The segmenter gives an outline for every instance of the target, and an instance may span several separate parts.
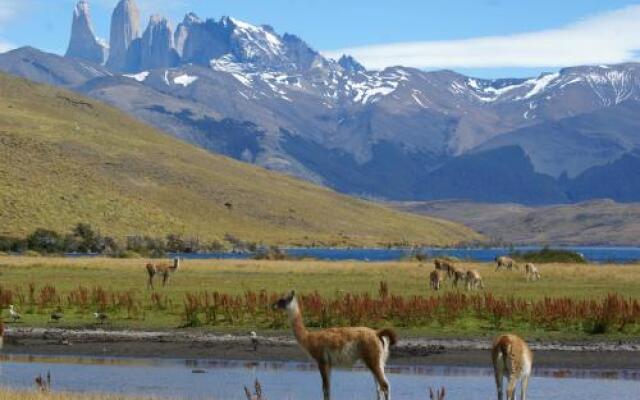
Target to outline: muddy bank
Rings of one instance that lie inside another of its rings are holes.
[[[307,356],[299,348],[292,337],[286,336],[259,337],[256,351],[248,336],[238,336],[183,332],[151,332],[92,330],[69,330],[61,329],[25,328],[21,329],[11,329],[7,332],[3,352],[10,354],[65,355],[129,357],[147,357],[193,359],[217,359],[259,361],[307,361]],[[535,342],[530,345],[534,349],[536,366],[559,368],[586,368],[611,369],[640,368],[640,343],[543,343]],[[419,338],[403,339],[392,351],[390,363],[401,365],[407,364],[418,365],[424,364],[449,366],[486,366],[490,363],[488,353],[491,343],[486,340],[450,340]]]

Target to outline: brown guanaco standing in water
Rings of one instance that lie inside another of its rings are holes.
[[[148,288],[154,288],[153,284],[153,280],[156,274],[160,274],[162,277],[162,283],[164,287],[169,279],[170,275],[179,269],[180,265],[180,258],[176,257],[173,261],[173,265],[168,264],[164,263],[147,263],[146,268],[148,275]]]
[[[390,387],[384,371],[385,365],[389,355],[389,350],[397,341],[397,337],[394,331],[390,329],[375,330],[365,327],[351,327],[331,328],[318,331],[308,331],[305,326],[300,308],[294,290],[289,295],[280,299],[272,305],[274,309],[286,311],[294,333],[299,344],[317,363],[321,374],[324,399],[330,400],[330,376],[331,368],[335,366],[350,366],[359,360],[363,361],[373,374],[377,384],[378,399],[390,400]]]
[[[503,378],[506,377],[508,381],[507,392],[507,400],[515,400],[515,391],[517,382],[521,380],[521,400],[526,400],[526,396],[529,378],[532,370],[533,355],[529,347],[525,341],[516,335],[510,334],[506,334],[500,336],[494,340],[492,351],[492,358],[498,395],[498,400],[503,400]]]

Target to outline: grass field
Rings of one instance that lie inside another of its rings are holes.
[[[40,227],[64,233],[80,222],[89,223],[103,234],[122,240],[128,235],[148,235],[159,238],[172,233],[207,241],[220,240],[228,233],[243,240],[271,244],[347,246],[382,246],[386,244],[415,243],[446,245],[483,239],[480,235],[461,225],[442,220],[399,212],[374,203],[338,194],[330,190],[208,152],[173,138],[139,122],[111,107],[63,90],[33,83],[0,73],[0,217],[0,235],[23,237]]]
[[[36,390],[30,391],[23,391],[4,389],[0,388],[0,400],[153,400],[153,397],[131,397],[122,395],[88,394],[58,393],[42,393]]]
[[[640,332],[640,305],[640,265],[569,265],[555,264],[539,265],[543,279],[538,282],[527,282],[521,273],[502,271],[496,273],[492,264],[460,263],[461,268],[477,269],[484,278],[486,290],[478,292],[453,289],[449,283],[438,293],[428,289],[427,276],[433,267],[430,263],[406,262],[367,263],[354,262],[218,260],[185,260],[182,269],[173,275],[168,286],[163,289],[158,280],[156,292],[146,288],[145,260],[86,259],[0,257],[0,306],[13,302],[24,316],[17,326],[51,326],[48,321],[50,312],[60,306],[66,315],[59,326],[68,327],[95,326],[93,311],[104,309],[110,316],[106,328],[173,329],[187,325],[198,325],[200,330],[227,331],[254,329],[265,331],[286,329],[286,323],[265,309],[275,295],[294,288],[306,297],[307,319],[311,325],[318,326],[356,323],[397,326],[404,334],[434,336],[490,336],[500,330],[511,329],[537,337],[610,338],[632,337]],[[612,325],[604,330],[585,328],[586,324],[604,318]],[[628,302],[627,306],[605,301],[611,293]],[[380,282],[386,282],[389,294],[386,300],[380,300]],[[514,315],[503,309],[511,304],[525,310]],[[215,300],[219,303],[212,318],[207,309]],[[607,315],[620,312],[621,318],[609,321]],[[199,314],[197,324],[193,324],[189,312]],[[551,322],[542,314],[556,315]],[[565,302],[548,305],[550,301],[560,299]],[[599,302],[597,311],[591,301]],[[530,320],[543,319],[534,324]],[[222,297],[214,299],[215,292]]]

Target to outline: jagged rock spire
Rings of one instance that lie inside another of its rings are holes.
[[[179,57],[177,52],[174,47],[173,31],[167,18],[162,17],[158,15],[151,16],[149,24],[142,37],[141,42],[140,69],[152,69],[176,66],[179,62]]]
[[[366,71],[365,67],[356,60],[352,56],[348,55],[343,55],[338,61],[339,65],[347,71],[353,73],[362,72]]]
[[[110,42],[110,54],[107,66],[111,69],[119,71],[129,70],[131,66],[127,66],[127,54],[133,42],[140,37],[139,20],[139,10],[134,0],[121,0],[117,5],[113,12],[111,21]]]
[[[86,60],[100,64],[104,63],[107,52],[107,46],[96,38],[91,22],[89,5],[87,0],[79,0],[74,10],[73,15],[71,35],[69,45],[66,54],[67,57],[72,57]]]
[[[174,35],[174,42],[176,50],[180,56],[182,56],[185,44],[193,27],[201,23],[201,21],[195,13],[189,13],[185,15],[183,22],[179,24]]]

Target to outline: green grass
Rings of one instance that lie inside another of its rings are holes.
[[[23,237],[38,227],[65,233],[79,222],[89,223],[103,234],[123,238],[127,235],[142,234],[161,237],[171,232],[207,240],[222,240],[227,233],[245,240],[270,244],[347,246],[376,246],[413,243],[443,245],[482,239],[480,235],[456,223],[393,211],[381,205],[344,196],[323,188],[210,153],[160,133],[112,108],[69,92],[0,74],[0,217],[0,234]],[[224,203],[231,203],[233,207],[230,211]]]
[[[157,292],[167,298],[168,310],[157,310],[151,307],[150,292],[146,288],[145,260],[78,259],[10,257],[0,257],[1,286],[6,290],[20,291],[28,299],[28,283],[36,284],[36,297],[44,284],[53,285],[64,301],[66,294],[80,286],[91,288],[98,285],[109,292],[132,292],[139,305],[138,314],[129,319],[125,310],[112,313],[108,328],[157,329],[174,329],[186,324],[183,314],[185,294],[207,291],[241,295],[248,291],[263,291],[283,293],[293,288],[303,294],[317,292],[329,299],[348,293],[367,293],[377,298],[380,281],[387,281],[391,294],[409,298],[414,295],[427,296],[456,292],[445,282],[445,290],[437,293],[428,289],[427,276],[433,267],[430,263],[402,262],[368,263],[354,262],[219,260],[186,260],[182,269],[172,276],[170,283],[166,288],[158,287]],[[640,266],[557,264],[541,264],[542,281],[528,283],[521,273],[502,271],[495,273],[493,264],[457,263],[460,267],[478,269],[484,278],[487,291],[499,298],[512,297],[529,301],[565,297],[573,299],[601,300],[613,292],[627,299],[640,299]],[[450,324],[441,324],[435,320],[426,324],[400,327],[403,335],[418,335],[456,337],[490,336],[496,333],[498,329],[485,321],[470,317],[463,317]],[[500,330],[513,330],[533,337],[567,339],[612,339],[637,337],[639,327],[634,325],[621,332],[610,332],[606,335],[590,335],[585,332],[567,329],[540,329],[531,326],[524,321],[505,321]],[[26,302],[18,305],[24,316],[22,326],[51,326],[46,322],[53,307],[41,309]],[[65,310],[66,315],[62,327],[87,327],[96,325],[92,316],[93,308],[82,311],[75,308]],[[246,319],[236,324],[223,322],[214,326],[202,326],[205,330],[226,331],[253,329],[269,330],[262,321]]]

